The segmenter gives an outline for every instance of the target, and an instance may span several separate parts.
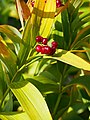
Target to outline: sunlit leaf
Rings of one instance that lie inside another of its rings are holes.
[[[6,34],[8,38],[9,37],[13,42],[21,44],[19,43],[23,42],[21,41],[21,37],[22,37],[19,31],[15,28],[11,26],[7,25],[0,25],[0,32],[2,32]]]
[[[47,37],[49,34],[54,21],[55,14],[56,8],[56,1],[54,0],[48,0],[50,1],[46,0],[48,1],[46,2],[44,10],[42,11],[43,13],[43,17],[41,21],[40,32],[40,33],[43,37]]]
[[[82,1],[83,0],[73,0],[70,2],[72,2],[75,8],[76,8],[81,5]]]
[[[52,120],[51,116],[49,112],[49,110],[43,97],[36,87],[32,84],[26,81],[22,81],[17,83],[12,83],[10,86],[10,88],[20,103],[25,111],[31,119],[32,120]]]
[[[24,112],[6,112],[8,113],[4,112],[1,112],[0,115],[0,119],[3,120],[31,120],[28,115]]]
[[[58,93],[59,85],[57,84],[52,84],[46,83],[42,83],[33,79],[34,80],[30,79],[26,79],[33,84],[34,85],[35,85],[38,90],[43,94],[57,93]]]
[[[35,76],[30,79],[34,80],[33,79],[40,82],[46,84],[44,83],[53,84],[57,84],[55,82],[48,78],[42,75],[38,75],[40,76]]]
[[[90,64],[81,58],[74,54],[69,51],[64,51],[66,50],[59,49],[58,51],[57,49],[57,54],[53,55],[53,57],[51,56],[44,56],[44,58],[51,58],[57,60],[58,60],[65,63],[73,66],[81,69],[90,71]]]

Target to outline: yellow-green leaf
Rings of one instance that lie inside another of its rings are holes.
[[[43,12],[42,21],[41,19],[40,33],[43,37],[47,37],[49,34],[54,21],[56,9],[56,0],[47,0],[45,4],[45,6]]]
[[[0,115],[0,119],[3,120],[31,120],[28,115],[24,112],[12,112],[8,113],[10,112],[6,113],[1,112]]]
[[[13,93],[16,97],[25,111],[31,119],[32,120],[52,120],[49,110],[45,101],[43,97],[36,87],[32,84],[30,82],[24,81],[23,81],[16,83],[12,83],[10,86],[11,89]]]
[[[0,32],[2,32],[6,34],[8,38],[9,37],[13,42],[17,43],[21,43],[21,35],[19,31],[15,28],[9,25],[0,25]]]
[[[65,51],[65,50],[60,49],[56,51],[58,52],[54,55],[52,56],[44,56],[44,58],[50,58],[61,61],[67,64],[71,65],[80,69],[86,70],[90,71],[90,64],[83,59],[78,56],[74,54],[69,51]]]

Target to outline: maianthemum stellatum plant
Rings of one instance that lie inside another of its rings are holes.
[[[20,20],[22,28],[18,31],[15,27],[8,25],[0,25],[0,30],[1,34],[0,39],[0,120],[60,120],[89,120],[90,114],[90,77],[89,73],[90,69],[90,13],[85,11],[84,6],[89,5],[89,1],[79,0],[30,0],[26,1],[22,0],[15,0],[16,6]],[[90,8],[87,7],[87,8],[88,12]],[[9,42],[5,39],[8,38]]]

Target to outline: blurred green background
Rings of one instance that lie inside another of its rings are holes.
[[[20,28],[20,20],[19,22],[17,11],[16,12],[15,0],[0,0],[0,24],[6,24],[11,25],[17,28]]]

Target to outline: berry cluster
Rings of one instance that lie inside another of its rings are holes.
[[[40,43],[42,44],[38,44],[36,47],[36,51],[39,52],[41,52],[41,54],[53,55],[55,52],[58,45],[58,43],[54,41],[51,43],[53,45],[51,47],[47,45],[48,39],[46,38],[41,37],[43,36],[37,36],[36,38],[36,42]]]
[[[62,3],[61,0],[56,0],[56,7],[58,8],[64,5]]]

